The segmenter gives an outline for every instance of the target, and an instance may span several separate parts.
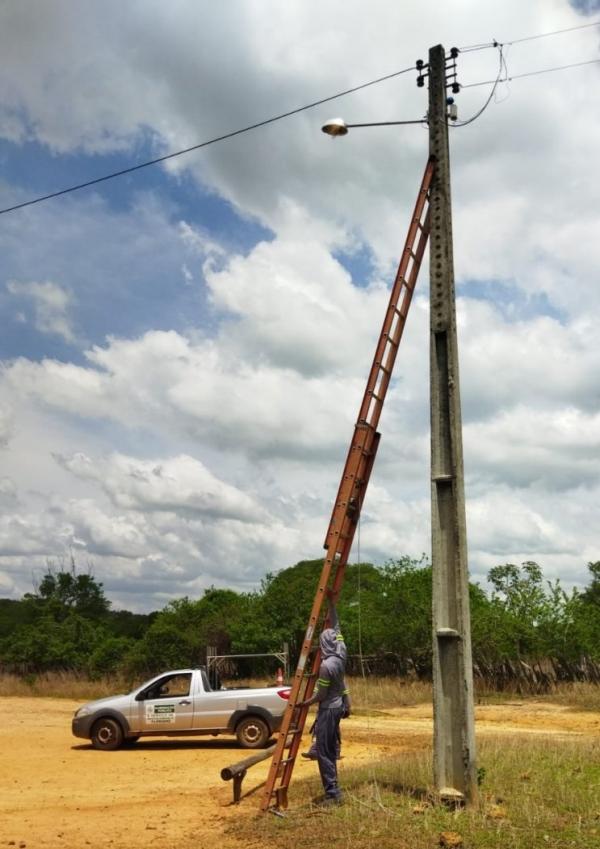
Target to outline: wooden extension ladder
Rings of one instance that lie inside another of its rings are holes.
[[[286,809],[288,804],[288,790],[309,708],[297,706],[312,695],[320,665],[320,651],[317,644],[313,653],[313,641],[332,574],[331,593],[335,601],[341,588],[348,559],[380,438],[377,428],[429,234],[429,190],[434,170],[434,159],[427,163],[386,313],[339,487],[324,545],[327,552],[311,611],[288,702],[279,733],[261,803],[261,811]]]

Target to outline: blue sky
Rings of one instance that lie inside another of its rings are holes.
[[[245,255],[258,241],[271,238],[271,232],[256,220],[240,216],[231,203],[197,182],[167,174],[162,168],[153,167],[74,194],[47,201],[45,207],[34,207],[14,213],[7,229],[12,229],[0,267],[3,280],[60,279],[74,296],[72,315],[78,338],[70,342],[59,336],[39,333],[31,319],[31,297],[2,291],[3,307],[8,318],[0,349],[4,359],[26,354],[30,357],[81,358],[81,341],[100,345],[108,335],[139,335],[150,329],[176,329],[182,331],[199,324],[209,329],[213,319],[203,290],[191,285],[184,269],[194,265],[194,252],[171,238],[158,255],[148,237],[148,209],[155,211],[160,204],[161,220],[153,223],[175,229],[181,220],[193,222],[207,238],[217,241],[227,252]],[[0,157],[20,191],[14,197],[30,198],[120,169],[130,163],[132,152],[90,157],[79,153],[59,157],[38,143],[31,142],[21,145],[4,141],[0,149]],[[51,244],[44,240],[38,244],[35,233],[54,217],[79,216],[82,207],[89,211],[90,223],[84,234],[70,227],[55,231]],[[152,144],[138,144],[132,154],[138,161],[145,161],[153,156]]]
[[[324,120],[341,114],[351,122],[419,118],[426,99],[411,73],[174,160],[0,217],[0,308],[3,317],[0,434],[1,453],[0,596],[19,597],[48,564],[71,556],[92,567],[117,605],[145,611],[212,585],[250,589],[268,572],[319,554],[386,301],[427,154],[427,134],[421,127],[362,129],[334,142],[319,131]],[[481,118],[451,133],[455,253],[471,574],[481,582],[493,564],[533,559],[568,585],[586,582],[586,562],[598,559],[600,484],[600,358],[595,340],[600,256],[597,157],[600,121],[594,110],[600,64],[520,79],[522,73],[600,57],[600,26],[522,42],[518,39],[593,23],[596,6],[563,0],[493,3],[408,3],[399,8],[374,0],[366,20],[362,3],[240,2],[234,8],[189,1],[91,5],[60,0],[51,7],[24,0],[0,11],[0,41],[5,69],[0,87],[0,207],[9,206],[203,141],[406,67],[439,41],[450,47],[502,41],[511,83],[502,83]],[[364,511],[361,555],[374,561],[429,551],[428,268],[424,264],[381,425],[383,440]],[[459,55],[459,79],[464,85],[495,78],[499,51],[491,47]],[[465,88],[457,98],[461,121],[479,112],[491,88]]]

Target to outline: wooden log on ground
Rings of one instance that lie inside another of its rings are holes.
[[[239,802],[241,797],[242,781],[246,774],[248,768],[272,756],[276,746],[273,745],[268,748],[261,751],[243,760],[222,769],[221,772],[221,778],[225,781],[233,780],[233,799],[234,803]]]

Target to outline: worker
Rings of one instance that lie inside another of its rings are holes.
[[[331,591],[329,591],[329,620],[331,627],[325,628],[320,637],[321,661],[316,689],[312,697],[298,704],[302,706],[309,706],[318,702],[319,708],[316,724],[316,750],[320,775],[324,790],[323,804],[341,804],[343,797],[338,782],[336,759],[336,752],[340,721],[343,715],[350,715],[350,699],[345,684],[344,677],[347,654],[347,649],[340,631],[339,622]]]
[[[311,745],[307,752],[302,752],[301,756],[306,759],[313,760],[318,760],[317,741],[317,717],[310,728],[310,732],[312,736]],[[350,714],[350,700],[349,689],[344,681],[343,702],[344,709],[342,715],[342,719],[347,718]],[[338,726],[336,745],[336,760],[341,759],[341,744],[342,740],[340,727]]]

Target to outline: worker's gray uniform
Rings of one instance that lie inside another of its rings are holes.
[[[337,779],[336,749],[339,723],[345,710],[344,706],[345,686],[344,678],[347,650],[341,634],[335,608],[331,604],[330,617],[332,627],[324,630],[320,638],[321,661],[315,701],[319,703],[319,709],[316,727],[317,759],[326,798],[341,799],[341,794]]]

